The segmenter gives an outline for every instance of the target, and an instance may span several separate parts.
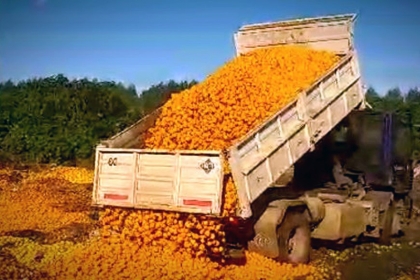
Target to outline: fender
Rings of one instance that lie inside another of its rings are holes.
[[[307,195],[304,195],[306,196],[300,198],[304,201],[305,201],[309,211],[310,219],[310,223],[315,225],[320,223],[324,218],[326,214],[325,204],[324,203],[320,198],[316,197],[311,197]]]
[[[282,222],[285,215],[288,209],[294,207],[302,206],[307,207],[306,201],[299,199],[289,200],[283,199],[285,200],[276,200],[270,203],[265,211],[254,225],[255,236],[252,240],[248,242],[248,248],[250,251],[258,253],[270,258],[274,258],[278,257],[279,253],[278,249],[277,230],[278,225]]]

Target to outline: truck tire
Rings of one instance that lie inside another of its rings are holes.
[[[292,210],[288,210],[282,222],[277,229],[277,233],[279,253],[277,260],[281,262],[287,262],[296,264],[309,262],[309,257],[311,249],[311,239],[309,222],[305,212],[300,212]]]

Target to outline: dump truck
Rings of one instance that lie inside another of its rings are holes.
[[[341,57],[339,62],[310,86],[300,92],[297,98],[236,141],[227,151],[203,150],[156,150],[146,149],[142,141],[147,130],[154,125],[162,109],[158,109],[118,134],[100,143],[96,148],[95,176],[93,194],[93,205],[180,212],[220,217],[223,197],[223,160],[228,161],[237,192],[238,204],[236,215],[226,220],[227,250],[232,259],[241,259],[245,248],[271,258],[294,263],[308,263],[312,238],[341,242],[364,235],[380,238],[399,230],[395,221],[394,184],[403,194],[409,184],[406,178],[409,171],[407,156],[401,154],[396,162],[394,154],[396,124],[390,115],[366,113],[365,89],[361,77],[358,58],[353,41],[355,14],[338,15],[247,25],[241,27],[233,36],[238,57],[254,49],[282,45],[302,45],[314,49],[331,51]],[[319,164],[315,155],[330,161],[333,180],[317,180],[305,182],[303,188],[299,187],[299,178],[310,178],[309,171],[328,164]],[[353,161],[343,161],[343,154],[352,148],[343,148],[339,138],[350,138],[350,134],[359,140],[348,146],[358,146],[359,155],[353,151]],[[369,164],[364,157],[366,151],[376,151]],[[324,156],[322,147],[339,147],[329,149],[328,156]],[[374,175],[385,183],[369,180]],[[385,184],[391,188],[374,189]],[[369,119],[376,119],[370,127]]]

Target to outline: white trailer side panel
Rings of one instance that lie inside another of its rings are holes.
[[[216,151],[158,151],[135,149],[123,149],[98,147],[97,151],[95,177],[93,195],[93,204],[145,209],[155,209],[219,215],[221,211],[223,187],[223,176],[222,161],[220,153]]]

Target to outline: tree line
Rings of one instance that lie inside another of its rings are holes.
[[[185,81],[177,82],[172,80],[154,85],[138,94],[134,85],[126,86],[120,83],[85,79],[70,79],[60,74],[51,77],[32,79],[15,83],[9,81],[0,83],[0,162],[48,163],[67,164],[75,164],[79,161],[91,160],[94,153],[94,148],[100,139],[105,139],[115,134],[162,105],[169,99],[172,93],[179,92],[194,85],[197,81]]]
[[[371,86],[367,91],[366,96],[368,102],[374,111],[383,112],[391,112],[395,114],[402,123],[411,129],[412,133],[413,147],[413,158],[420,159],[419,155],[420,149],[420,88],[410,88],[407,92],[403,92],[398,88],[393,88],[389,90],[383,95],[378,94]]]
[[[92,161],[94,154],[94,149],[99,140],[107,138],[115,134],[162,105],[169,99],[172,93],[180,92],[198,83],[194,80],[177,82],[172,80],[154,85],[138,94],[134,85],[126,86],[120,83],[85,79],[69,79],[61,74],[50,77],[32,79],[15,83],[9,81],[0,83],[0,162],[76,164],[85,161]],[[397,88],[391,89],[384,95],[380,95],[371,87],[367,93],[367,98],[374,110],[394,112],[408,123],[408,119],[420,127],[420,91],[416,88],[404,93]],[[414,124],[415,149],[420,151],[420,132]]]

